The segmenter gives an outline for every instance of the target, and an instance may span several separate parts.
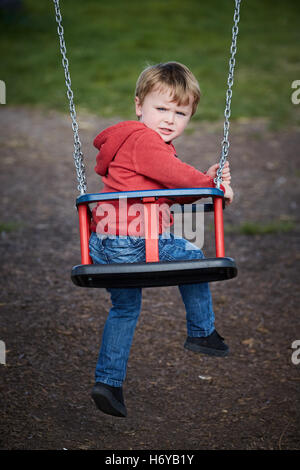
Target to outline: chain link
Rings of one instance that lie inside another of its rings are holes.
[[[73,92],[71,86],[71,80],[69,70],[69,63],[66,54],[66,46],[64,36],[64,30],[62,24],[62,18],[60,10],[59,0],[53,0],[55,8],[56,20],[58,25],[57,29],[59,38],[60,46],[60,50],[62,57],[62,63],[64,71],[65,76],[65,80],[67,91],[67,96],[69,101],[69,105],[70,115],[72,122],[72,128],[74,136],[74,149],[73,156],[77,177],[78,183],[78,189],[81,194],[85,194],[87,187],[86,182],[85,169],[83,161],[83,154],[81,148],[81,144],[79,136],[79,127],[76,118],[76,112],[74,102],[74,97]]]
[[[230,50],[229,69],[228,79],[227,82],[228,88],[226,92],[226,102],[224,114],[225,118],[224,125],[224,137],[222,143],[221,151],[221,155],[218,168],[216,177],[214,181],[217,187],[219,188],[222,181],[222,172],[225,164],[228,157],[229,149],[229,128],[230,124],[229,121],[231,113],[232,88],[234,81],[235,55],[237,51],[237,47],[238,25],[240,18],[240,8],[241,0],[235,0],[234,23],[232,30],[232,41]]]

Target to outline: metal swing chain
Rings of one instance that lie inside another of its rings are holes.
[[[67,95],[69,102],[70,115],[72,122],[72,128],[74,136],[74,150],[73,155],[76,171],[78,183],[78,189],[81,194],[85,194],[87,187],[86,182],[85,169],[83,161],[83,154],[81,148],[81,143],[79,137],[79,127],[76,118],[76,112],[73,98],[74,98],[73,92],[71,88],[71,80],[69,70],[69,64],[68,60],[66,56],[66,46],[64,38],[64,30],[62,24],[62,18],[60,10],[59,0],[53,0],[55,8],[56,20],[58,27],[57,29],[59,37],[60,45],[60,50],[62,57],[62,63],[64,70],[66,87],[67,89]]]
[[[234,23],[232,30],[232,41],[230,51],[231,55],[229,61],[229,71],[228,78],[227,82],[228,88],[226,92],[226,102],[224,116],[225,116],[224,127],[224,137],[222,142],[221,155],[218,168],[216,177],[214,181],[218,189],[222,181],[222,172],[228,156],[229,148],[229,127],[230,125],[229,120],[231,113],[231,108],[232,88],[234,80],[235,56],[237,48],[238,25],[240,18],[240,8],[241,0],[235,0]]]

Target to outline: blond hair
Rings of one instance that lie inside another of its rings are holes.
[[[190,70],[184,65],[178,62],[167,62],[149,66],[143,70],[138,79],[136,85],[135,96],[139,98],[140,103],[143,104],[146,95],[155,88],[161,90],[170,89],[174,102],[178,103],[178,105],[187,105],[191,95],[193,99],[192,108],[192,115],[196,112],[197,106],[199,102],[201,94],[199,85],[197,80]]]

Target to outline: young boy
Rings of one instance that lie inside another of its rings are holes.
[[[212,165],[205,174],[183,162],[177,156],[172,141],[182,134],[190,119],[195,112],[200,98],[200,90],[197,80],[187,67],[177,62],[169,62],[148,67],[144,70],[137,81],[135,101],[136,113],[139,121],[128,121],[117,124],[101,132],[95,139],[94,144],[99,150],[95,170],[102,178],[104,185],[103,192],[174,188],[203,187],[215,187],[214,181],[218,164]],[[125,378],[127,363],[134,333],[141,307],[142,290],[138,288],[122,289],[109,289],[112,305],[104,328],[101,347],[95,373],[95,385],[92,391],[92,396],[98,408],[105,413],[124,418],[127,413],[123,395],[122,385]],[[107,204],[99,203],[93,211],[92,232],[90,239],[90,254],[95,264],[134,262],[145,262],[145,243],[142,226],[134,233],[130,233],[128,228],[133,217],[129,208],[135,201],[130,200],[127,205],[127,218],[120,216],[118,202],[112,201],[114,218],[110,216]],[[224,356],[228,354],[228,347],[215,329],[211,295],[208,283],[178,285],[186,309],[187,327],[187,337],[184,347],[190,350],[216,356]],[[198,259],[205,257],[200,249],[182,238],[175,238],[171,233],[167,238],[162,235],[172,223],[171,215],[165,210],[159,221],[159,246],[160,260]],[[227,204],[232,202],[233,194],[230,184],[231,174],[227,163],[223,171],[223,182],[222,186]]]

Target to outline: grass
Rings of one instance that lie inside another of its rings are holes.
[[[21,224],[17,222],[12,222],[0,222],[0,233],[11,233],[16,231],[20,229],[21,228]]]
[[[265,222],[255,221],[244,221],[237,225],[231,224],[225,222],[224,227],[224,231],[226,235],[234,234],[245,235],[249,236],[278,234],[287,233],[298,230],[297,220],[292,217],[284,215],[277,219]],[[208,232],[214,232],[214,225],[210,223],[206,225]]]
[[[136,79],[146,64],[170,60],[181,61],[191,68],[199,80],[203,95],[195,120],[215,120],[223,118],[234,2],[227,0],[211,0],[207,2],[196,0],[138,0],[105,2],[96,0],[61,0],[66,43],[77,110],[83,109],[104,116],[119,116],[123,118],[135,118],[133,111],[133,97]],[[299,47],[300,39],[299,19],[300,3],[293,0],[242,0],[241,18],[233,101],[232,118],[245,118],[264,117],[274,123],[285,124],[300,123],[300,106],[291,103],[291,83],[300,77]],[[5,81],[7,90],[6,105],[37,105],[64,111],[68,111],[52,1],[40,2],[33,0],[24,0],[22,14],[12,16],[2,11],[0,15],[0,26],[1,80]]]
[[[225,229],[226,233],[236,233],[244,235],[264,235],[281,233],[285,233],[293,231],[296,227],[296,223],[294,221],[277,220],[264,223],[256,222],[252,222],[248,221],[243,223],[238,226],[225,225]]]

